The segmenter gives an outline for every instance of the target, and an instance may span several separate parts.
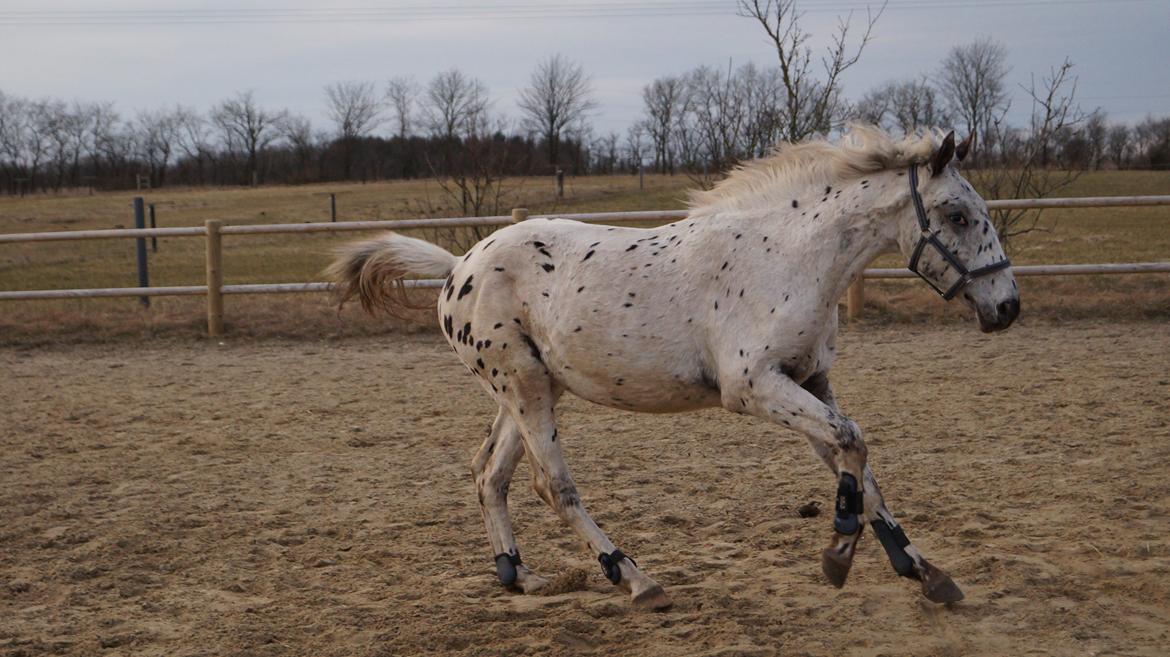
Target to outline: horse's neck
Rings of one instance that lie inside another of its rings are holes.
[[[776,198],[761,198],[758,203],[747,202],[739,205],[740,210],[727,211],[712,227],[724,232],[742,229],[768,236],[775,252],[783,257],[768,261],[798,268],[799,274],[813,280],[823,304],[831,304],[841,297],[849,286],[876,257],[896,247],[898,223],[892,213],[903,209],[907,196],[904,192],[905,179],[890,171],[876,173],[836,186],[826,195],[821,187],[803,192],[799,195],[797,207],[793,208],[789,200],[778,204]],[[748,207],[769,208],[755,211],[742,209]]]

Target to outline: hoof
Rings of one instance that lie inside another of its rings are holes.
[[[826,577],[833,586],[837,588],[843,588],[852,564],[852,558],[841,554],[835,549],[829,548],[822,551],[822,569]]]
[[[929,600],[936,603],[953,603],[962,600],[965,596],[961,590],[947,574],[924,561],[925,566],[921,575],[922,594]]]
[[[632,604],[635,609],[644,610],[660,610],[668,608],[672,605],[672,601],[660,585],[655,585],[637,594],[632,596]]]
[[[523,565],[517,566],[517,577],[515,583],[509,588],[527,594],[533,594],[545,588],[549,584],[549,580],[536,574]]]

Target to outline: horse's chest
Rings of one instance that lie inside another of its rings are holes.
[[[778,355],[778,367],[784,374],[798,383],[802,383],[815,374],[828,371],[833,365],[835,358],[834,336],[827,334],[816,336],[805,341],[797,341]]]

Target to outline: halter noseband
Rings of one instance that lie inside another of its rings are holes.
[[[915,209],[920,230],[920,236],[908,265],[908,269],[919,276],[946,300],[950,300],[969,283],[975,279],[1001,270],[1010,266],[1010,260],[1006,257],[1002,260],[970,271],[943,245],[936,232],[931,231],[928,218],[918,188],[917,164],[911,164],[909,168],[909,180],[911,197]],[[944,291],[918,270],[918,263],[923,251],[928,244],[959,274],[958,280],[949,288]]]

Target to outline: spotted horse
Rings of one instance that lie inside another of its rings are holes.
[[[889,510],[867,461],[867,449],[858,425],[840,412],[827,376],[835,356],[838,299],[878,254],[898,250],[916,273],[947,299],[958,297],[975,312],[983,332],[1007,329],[1019,312],[1018,289],[983,200],[956,170],[971,141],[955,144],[954,134],[920,133],[897,140],[874,128],[854,126],[836,143],[817,141],[783,146],[774,155],[740,166],[712,189],[693,194],[687,219],[652,229],[608,227],[557,219],[535,219],[509,226],[480,241],[461,258],[427,242],[392,233],[345,247],[329,270],[343,301],[357,296],[366,309],[403,313],[411,303],[399,282],[406,276],[446,277],[437,305],[442,331],[459,357],[499,407],[492,429],[470,464],[499,579],[508,588],[530,594],[548,582],[522,562],[509,515],[506,492],[521,456],[529,458],[536,492],[587,544],[608,579],[630,595],[636,608],[661,608],[670,604],[669,595],[599,529],[587,512],[563,456],[554,410],[564,391],[599,404],[625,410],[664,413],[720,406],[803,433],[838,481],[832,536],[822,555],[823,572],[834,586],[843,587],[865,524],[869,523],[898,574],[919,581],[925,598],[940,603],[961,600],[962,590],[912,543]]]

